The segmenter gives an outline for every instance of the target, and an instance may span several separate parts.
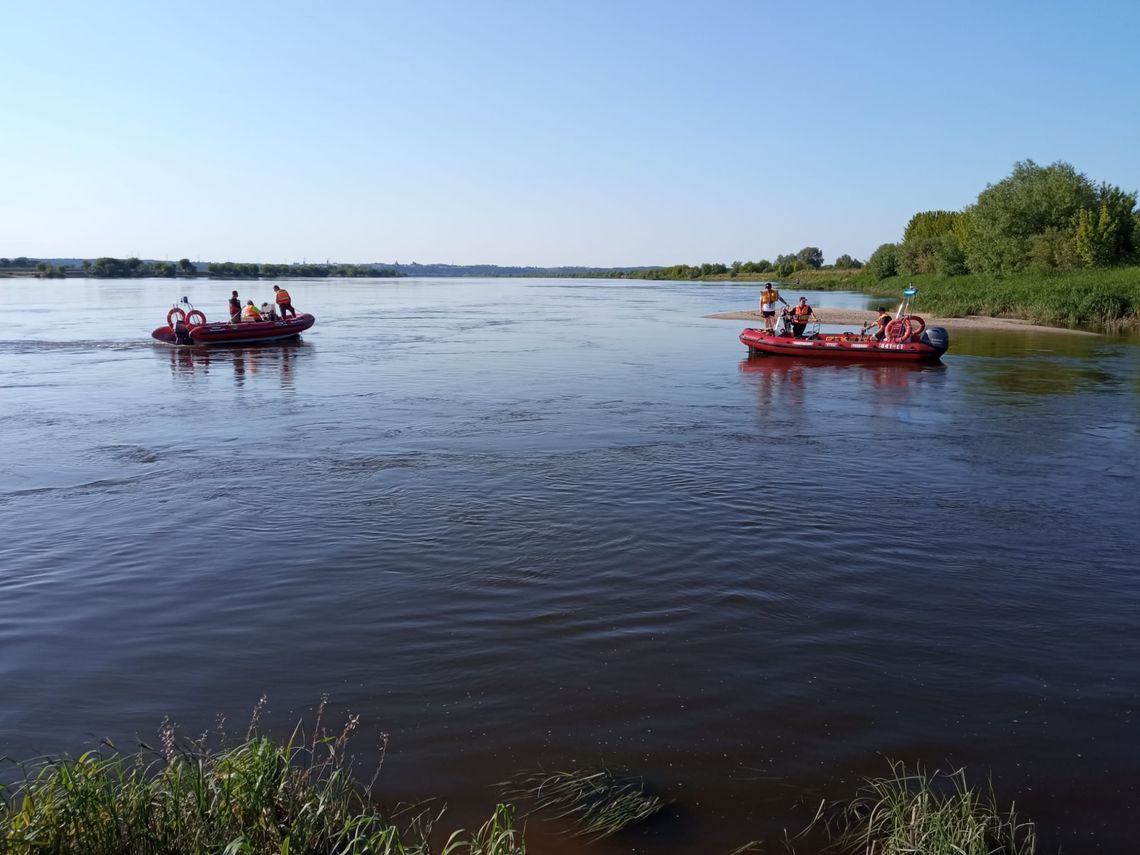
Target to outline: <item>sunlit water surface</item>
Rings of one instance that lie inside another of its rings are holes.
[[[860,776],[887,771],[884,756],[946,769],[962,765],[1040,823],[1046,850],[1122,852],[1133,844],[1140,748],[1135,714],[1140,673],[1137,474],[1140,467],[1140,348],[1127,341],[1053,334],[956,332],[942,366],[821,365],[746,357],[735,323],[701,316],[754,305],[755,286],[528,280],[313,281],[288,283],[298,307],[319,319],[299,344],[258,348],[178,351],[148,337],[183,292],[216,317],[233,285],[257,303],[271,296],[268,283],[0,280],[0,753],[18,757],[152,739],[165,714],[196,734],[224,713],[239,736],[258,696],[269,695],[265,726],[282,735],[329,692],[334,716],[361,714],[359,752],[366,761],[381,731],[391,735],[379,791],[390,801],[435,796],[449,804],[449,824],[470,824],[490,812],[497,783],[518,769],[606,765],[640,774],[673,805],[647,826],[593,845],[589,852],[718,852],[802,826],[822,798],[849,798]],[[537,852],[579,851],[559,826],[530,820]],[[858,295],[818,294],[815,305],[864,306]]]

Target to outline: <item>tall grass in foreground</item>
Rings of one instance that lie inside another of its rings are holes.
[[[352,716],[338,735],[321,732],[319,712],[313,736],[306,738],[299,726],[283,745],[255,735],[258,708],[244,742],[211,751],[205,739],[178,743],[171,725],[164,723],[159,751],[144,747],[135,755],[89,753],[22,764],[25,779],[9,791],[0,785],[0,854],[5,855],[526,855],[512,806],[499,803],[490,819],[474,832],[456,831],[444,840],[434,829],[441,815],[408,810],[392,818],[372,803],[371,784],[362,787],[351,777],[352,763],[345,751],[357,720]],[[836,850],[857,855],[1035,855],[1036,829],[1011,808],[999,809],[992,791],[968,787],[964,770],[929,775],[892,762],[889,776],[868,779],[850,802],[821,807],[814,823],[797,839],[828,833]],[[532,810],[569,823],[570,832],[592,841],[620,831],[655,815],[667,802],[647,791],[641,778],[620,776],[603,769],[565,772],[525,771],[504,785],[503,799],[529,803]],[[771,850],[755,840],[735,850],[736,854]],[[783,839],[780,850],[794,854],[792,839]]]
[[[938,772],[928,775],[919,770],[910,771],[903,763],[892,763],[890,775],[867,780],[854,800],[835,809],[827,824],[835,831],[838,847],[841,851],[866,855],[1033,855],[1036,849],[1036,835],[1034,825],[1018,816],[1014,807],[1004,811],[998,808],[991,788],[981,791],[967,785],[964,768],[947,774]]]
[[[143,749],[133,756],[88,752],[75,758],[54,758],[23,766],[24,781],[0,796],[0,853],[79,855],[270,855],[430,855],[433,818],[425,812],[410,817],[402,829],[370,803],[370,787],[361,787],[353,780],[345,749],[356,720],[352,718],[337,736],[318,735],[306,744],[299,727],[283,746],[249,733],[242,744],[218,750],[207,749],[204,739],[178,745],[168,724],[163,727],[161,752]],[[525,855],[521,833],[515,830],[511,807],[499,804],[491,818],[475,833],[454,832],[438,850],[441,855]]]

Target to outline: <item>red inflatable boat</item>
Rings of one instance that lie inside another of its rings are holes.
[[[294,338],[314,325],[315,317],[310,314],[301,314],[288,319],[245,321],[239,323],[221,322],[209,323],[202,311],[195,309],[186,310],[176,306],[167,314],[167,324],[154,330],[151,334],[153,338],[164,343],[180,345],[216,345],[262,343],[278,341]]]
[[[789,332],[785,333],[748,328],[742,331],[740,339],[752,352],[772,355],[834,359],[902,361],[937,361],[949,348],[949,334],[942,328],[926,328],[917,336],[910,334],[876,340],[873,336],[852,332],[832,334],[815,332],[796,338]]]
[[[870,334],[866,327],[861,332],[820,333],[818,320],[812,332],[796,337],[790,311],[785,309],[776,330],[744,329],[739,338],[749,349],[749,353],[855,361],[937,361],[949,349],[949,333],[942,327],[927,328],[923,318],[910,313],[911,300],[919,293],[911,284],[903,290],[903,299],[893,319],[885,323],[879,335]],[[879,330],[878,322],[870,329]]]

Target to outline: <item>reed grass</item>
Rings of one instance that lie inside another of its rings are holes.
[[[597,840],[614,834],[648,818],[660,810],[666,804],[660,797],[647,792],[643,778],[618,775],[608,769],[587,769],[583,770],[548,772],[541,770],[522,771],[510,780],[499,785],[503,800],[531,805],[528,814],[541,813],[552,819],[569,820],[574,835]]]
[[[921,293],[914,307],[918,313],[930,316],[957,317],[972,315],[1018,318],[1049,326],[1095,329],[1108,332],[1140,330],[1140,266],[1077,271],[1063,274],[1029,274],[1001,278],[979,275],[948,277],[931,274],[875,280],[863,271],[801,271],[801,289],[806,290],[853,290],[887,298],[898,298],[907,283],[914,283]]]
[[[134,754],[90,751],[75,757],[46,758],[19,766],[23,780],[0,793],[0,853],[7,855],[191,855],[432,855],[433,830],[440,817],[420,812],[401,826],[372,803],[372,785],[362,787],[355,782],[346,744],[357,723],[353,716],[337,735],[315,731],[307,741],[300,725],[282,745],[255,734],[257,711],[246,740],[236,745],[211,750],[206,739],[179,742],[168,722],[163,725],[160,750],[143,746]],[[499,805],[485,825],[471,833],[456,830],[438,849],[440,855],[524,855],[525,848],[510,806]]]
[[[868,779],[852,801],[830,809],[822,808],[817,820],[833,829],[839,851],[867,855],[1033,855],[1036,849],[1036,834],[1034,825],[1020,817],[1013,806],[1005,810],[999,809],[991,786],[983,790],[968,785],[964,769],[928,774],[919,769],[910,770],[901,762],[892,762],[890,775]]]
[[[529,806],[525,816],[539,813],[567,823],[571,834],[597,841],[655,816],[667,802],[648,791],[643,779],[603,769],[521,772],[499,786],[503,800],[479,829],[453,831],[445,840],[439,826],[443,813],[412,807],[388,815],[374,800],[375,774],[367,786],[358,784],[348,746],[358,720],[351,716],[337,733],[322,730],[323,700],[311,734],[300,723],[284,743],[273,742],[256,732],[264,700],[256,708],[244,740],[230,746],[222,733],[181,741],[169,721],[162,722],[158,749],[143,745],[131,755],[113,748],[16,764],[18,783],[0,787],[0,855],[506,855],[525,855],[525,844],[511,801]],[[850,802],[823,805],[804,835],[827,833],[837,851],[862,855],[1034,855],[1037,845],[1035,827],[1011,807],[1000,809],[991,788],[970,787],[964,769],[930,774],[892,761],[889,775],[868,779]],[[770,851],[754,840],[734,852]],[[387,743],[383,736],[376,765],[378,776]],[[793,840],[784,838],[782,850],[793,853]]]

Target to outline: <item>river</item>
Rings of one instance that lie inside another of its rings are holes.
[[[232,287],[259,303],[272,295],[268,283],[0,279],[0,753],[18,758],[154,739],[164,715],[196,735],[222,715],[239,736],[259,695],[269,696],[264,728],[283,735],[328,692],[333,718],[360,713],[359,753],[390,735],[378,791],[392,801],[435,796],[450,806],[446,825],[475,823],[495,802],[494,784],[520,769],[607,766],[639,774],[672,805],[645,826],[589,846],[588,852],[726,852],[754,838],[774,839],[809,820],[820,798],[849,798],[861,776],[887,772],[886,757],[968,772],[1039,823],[1044,851],[1121,852],[1133,846],[1140,750],[1136,719],[1140,673],[1140,501],[1140,346],[1133,340],[1025,332],[956,332],[940,366],[819,365],[747,357],[736,323],[702,316],[753,306],[758,286],[570,280],[397,280],[289,281],[295,305],[318,319],[299,344],[258,348],[179,351],[148,338],[175,299],[184,293],[216,319]],[[529,820],[536,852],[579,852],[555,824]],[[858,294],[807,294],[816,306],[865,306]]]

